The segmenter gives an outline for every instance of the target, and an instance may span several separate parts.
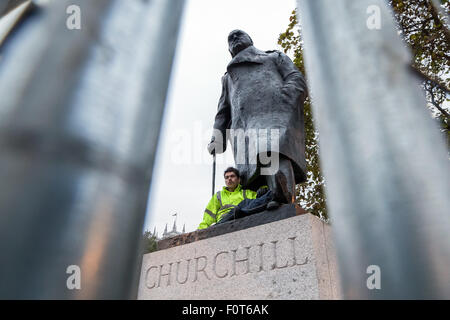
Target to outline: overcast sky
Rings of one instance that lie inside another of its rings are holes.
[[[206,148],[211,136],[213,123],[221,91],[221,79],[231,58],[228,51],[227,38],[229,32],[235,29],[242,29],[252,37],[255,47],[264,50],[280,49],[277,43],[279,34],[285,31],[289,23],[289,18],[296,5],[294,0],[277,1],[273,0],[188,0],[186,3],[172,75],[153,176],[145,226],[146,230],[152,231],[156,225],[158,235],[161,236],[167,222],[169,232],[172,228],[174,219],[173,214],[178,213],[177,220],[178,232],[186,223],[186,233],[196,230],[202,219],[204,210],[211,197],[212,175],[212,156],[207,153]],[[227,166],[235,166],[231,150],[227,150],[225,154],[217,156],[217,163],[215,191],[220,189],[224,186],[223,172]]]

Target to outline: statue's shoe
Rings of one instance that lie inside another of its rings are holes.
[[[287,186],[287,180],[285,176],[281,173],[280,172],[276,174],[275,175],[276,187],[275,196],[275,200],[282,203],[292,203],[292,195]]]

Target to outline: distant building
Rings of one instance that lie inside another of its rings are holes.
[[[159,240],[160,240],[176,236],[185,233],[185,223],[181,232],[177,230],[176,222],[176,218],[177,214],[174,214],[175,218],[172,229],[173,230],[169,231],[167,230],[168,226],[166,223],[166,225],[163,233],[161,238],[159,238],[155,227],[153,232],[152,235],[154,235],[158,241]]]

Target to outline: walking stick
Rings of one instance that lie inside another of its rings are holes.
[[[216,154],[214,150],[213,155],[213,163],[212,180],[212,196],[214,196],[215,190],[215,181],[216,165]]]

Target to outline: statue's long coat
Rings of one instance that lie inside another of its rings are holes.
[[[251,45],[236,55],[227,66],[227,71],[222,78],[222,92],[219,102],[217,114],[215,118],[214,128],[220,131],[224,138],[229,131],[236,133],[241,129],[245,131],[262,133],[259,129],[263,129],[270,136],[271,129],[279,129],[279,152],[290,159],[293,165],[296,183],[300,183],[306,180],[305,172],[306,168],[304,134],[303,104],[307,94],[307,89],[305,81],[301,73],[286,54],[276,51],[262,51]],[[255,189],[266,182],[262,178],[258,169],[261,165],[260,160],[261,146],[242,139],[231,139],[236,165],[241,174],[241,183],[248,188]],[[238,149],[244,146],[247,151],[246,161],[242,164],[242,158],[238,161]],[[258,154],[258,163],[252,160],[251,155]],[[271,149],[270,137],[267,146],[268,151],[276,151]],[[226,139],[223,139],[223,150],[226,150]]]

